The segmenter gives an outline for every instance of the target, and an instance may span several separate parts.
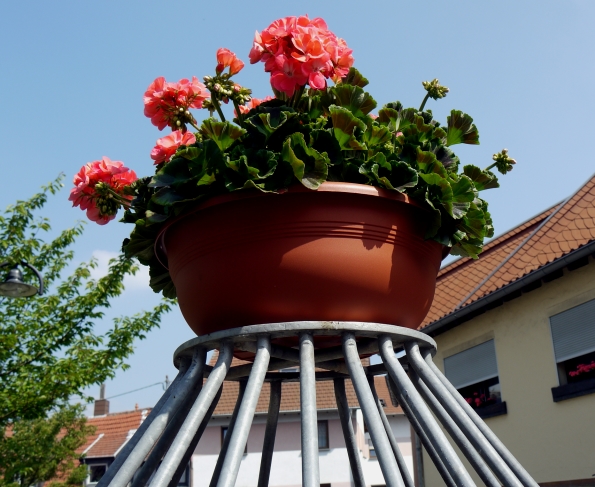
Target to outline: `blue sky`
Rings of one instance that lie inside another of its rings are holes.
[[[72,176],[84,163],[106,156],[122,161],[142,176],[153,172],[149,153],[160,133],[143,115],[142,94],[153,79],[160,75],[171,81],[213,73],[217,48],[226,46],[246,61],[255,30],[266,28],[273,19],[289,15],[320,16],[354,51],[355,65],[370,81],[369,90],[380,105],[398,99],[408,106],[418,106],[424,94],[421,81],[437,78],[451,90],[446,99],[427,104],[441,122],[454,107],[472,115],[479,129],[481,145],[455,148],[464,163],[488,166],[492,154],[506,147],[518,162],[513,172],[502,178],[500,189],[486,193],[498,235],[570,195],[595,172],[591,149],[595,99],[591,83],[594,77],[595,3],[589,0],[544,1],[375,1],[228,1],[224,3],[135,1],[76,2],[72,1],[36,2],[24,0],[2,4],[0,20],[0,158],[2,170],[0,205],[2,209],[19,198],[26,198],[63,171],[67,176],[65,190],[50,201],[45,211],[56,230],[68,227],[85,215],[66,201]],[[177,345],[193,336],[178,311],[169,314],[160,328],[139,344],[128,370],[106,385],[108,397],[161,381],[176,374],[170,360]],[[117,250],[130,228],[114,221],[104,228],[91,223],[75,248],[78,261],[88,260],[93,253],[103,261]],[[158,298],[143,284],[143,274],[130,282],[124,298],[115,303],[111,312],[116,315],[140,310],[154,304]],[[163,390],[159,386],[112,399],[112,412],[153,405]],[[262,65],[248,66],[237,76],[237,81],[251,88],[257,98],[271,93]]]

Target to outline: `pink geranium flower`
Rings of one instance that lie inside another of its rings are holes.
[[[252,48],[249,55],[251,63],[265,62],[265,71],[271,73],[271,84],[275,89],[284,93],[291,97],[297,88],[308,84],[312,89],[325,89],[327,79],[332,79],[337,82],[346,75],[353,64],[352,50],[348,48],[344,40],[336,37],[329,29],[322,18],[310,19],[306,16],[301,17],[288,17],[274,21],[269,27],[261,32],[256,32]]]
[[[217,52],[217,60],[218,64],[216,70],[217,74],[221,74],[226,67],[229,67],[229,74],[234,75],[238,73],[244,67],[244,63],[232,52],[228,49],[224,48],[220,48]]]
[[[262,99],[252,98],[246,105],[240,106],[239,105],[240,112],[241,114],[245,114],[249,112],[251,110],[255,108],[264,102],[274,99],[270,96],[266,96],[266,97]],[[235,116],[237,117],[237,113],[234,111]]]
[[[133,197],[124,194],[124,188],[138,179],[135,172],[124,166],[121,161],[112,161],[104,155],[103,160],[86,163],[74,177],[73,182],[75,187],[71,189],[69,200],[73,202],[73,206],[79,206],[82,210],[86,210],[89,219],[103,225],[114,219],[119,207],[128,203]]]
[[[163,130],[168,125],[176,129],[176,118],[180,117],[180,113],[184,114],[189,108],[201,108],[205,99],[209,98],[210,94],[203,83],[199,82],[197,78],[193,77],[191,81],[187,79],[182,79],[176,83],[166,82],[164,77],[158,77],[149,86],[144,95],[144,113],[159,130]],[[185,126],[181,129],[185,132]]]
[[[196,138],[194,134],[190,132],[183,133],[179,129],[170,134],[157,140],[156,145],[151,152],[151,158],[155,161],[154,164],[157,164],[168,161],[175,153],[181,145],[190,145],[196,143]]]

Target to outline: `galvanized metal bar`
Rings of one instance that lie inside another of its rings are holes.
[[[345,389],[345,379],[339,378],[333,379],[335,396],[340,420],[348,456],[354,484],[354,487],[365,487],[365,482],[361,463],[352,423],[351,416]]]
[[[190,357],[183,357],[180,362],[178,373],[175,378],[148,415],[139,427],[131,439],[127,442],[108,469],[105,474],[98,483],[96,487],[105,487],[110,484],[112,480],[141,438],[157,416],[174,391],[179,387],[180,382],[187,372],[192,360]]]
[[[436,467],[440,475],[444,481],[447,487],[457,487],[448,470],[445,466],[440,456],[432,443],[419,423],[411,407],[407,401],[407,397],[402,394],[400,390],[396,385],[390,375],[387,375],[389,388],[392,390],[410,423],[418,438]]]
[[[404,403],[408,404],[412,415],[419,422],[420,430],[426,434],[453,480],[457,486],[474,486],[475,484],[468,473],[426,405],[408,377],[399,361],[396,357],[390,337],[382,334],[379,338],[379,346],[382,359],[401,396]]]
[[[435,415],[443,425],[446,430],[473,467],[483,482],[489,487],[500,487],[500,483],[482,459],[471,443],[441,405],[440,401],[435,397],[413,368],[410,368],[409,375],[413,383]]]
[[[231,416],[226,435],[223,439],[222,445],[210,483],[208,487],[216,487],[220,476],[223,464],[229,445],[232,433],[234,429],[247,384],[247,381],[239,381],[239,388],[238,397]]]
[[[346,331],[343,335],[343,345],[346,364],[349,370],[354,388],[376,452],[387,487],[404,487],[404,483],[395,458],[373,396],[368,384],[358,352],[354,334]]]
[[[198,430],[181,460],[169,483],[168,487],[177,487],[178,484],[183,474],[189,463],[198,443],[200,440],[214,412],[222,394],[223,386],[221,386],[202,421]]]
[[[458,487],[434,446],[419,423],[412,411],[408,403],[404,400],[398,399],[417,437],[426,451],[432,462],[435,466],[439,474],[447,487]]]
[[[235,426],[231,434],[230,444],[226,453],[217,487],[233,487],[235,484],[241,461],[260,394],[270,358],[270,338],[267,336],[260,336],[257,342],[258,349],[248,381]]]
[[[537,483],[520,463],[486,424],[464,399],[433,362],[430,354],[424,350],[421,353],[431,370],[458,404],[490,443],[492,446],[500,455],[522,483],[526,487],[538,487]]]
[[[197,347],[194,351],[192,362],[187,372],[177,388],[165,404],[158,415],[149,426],[142,437],[138,442],[136,446],[130,453],[125,461],[110,483],[110,487],[125,487],[130,481],[138,469],[165,429],[171,419],[183,405],[187,397],[191,392],[203,378],[203,368],[206,358],[206,350],[201,347]]]
[[[414,483],[408,470],[408,468],[403,457],[387,417],[385,413],[384,408],[379,399],[375,387],[374,376],[368,376],[368,382],[384,427],[390,444],[402,477],[405,487],[414,487]]]
[[[131,487],[144,487],[159,465],[163,457],[171,445],[179,431],[191,407],[202,388],[202,381],[198,381],[195,387],[190,391],[177,412],[171,419],[160,437],[154,446],[143,464],[134,475],[131,483]]]
[[[282,386],[282,382],[278,380],[270,382],[270,395],[268,412],[262,451],[258,482],[256,487],[268,487],[269,481],[277,429],[278,420],[281,400]]]
[[[504,485],[518,487],[523,486],[520,481],[465,412],[435,374],[420,354],[418,345],[414,342],[405,343],[408,360],[410,364],[435,396],[439,397],[442,405],[446,411],[469,440],[485,461],[496,476]]]
[[[151,487],[166,487],[172,479],[175,472],[196,433],[225,378],[231,362],[233,353],[233,343],[227,342],[222,345],[217,362],[207,380],[194,404],[190,410],[178,434],[150,483]]]
[[[316,389],[314,347],[313,338],[311,333],[304,332],[299,334],[300,346],[300,393],[301,427],[302,465],[302,487],[319,487],[320,483],[318,445],[318,430],[316,400]]]

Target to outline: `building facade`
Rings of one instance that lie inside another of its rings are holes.
[[[421,330],[433,336],[439,346],[434,361],[459,391],[540,485],[559,486],[595,485],[595,259],[595,177],[571,197],[489,243],[479,260],[460,259],[441,269],[434,302]],[[422,457],[424,477],[420,485],[442,485],[442,480],[425,453]]]

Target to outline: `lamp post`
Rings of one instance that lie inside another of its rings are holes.
[[[11,297],[29,297],[37,294],[42,295],[44,290],[43,279],[39,271],[33,266],[25,261],[21,261],[20,263],[3,262],[0,267],[12,266],[3,282],[0,283],[0,295]],[[19,269],[19,265],[27,267],[35,273],[39,282],[39,289],[32,285],[23,282],[23,276],[21,270]]]

